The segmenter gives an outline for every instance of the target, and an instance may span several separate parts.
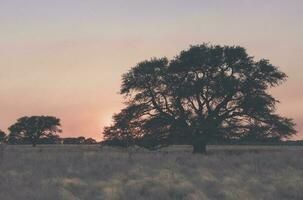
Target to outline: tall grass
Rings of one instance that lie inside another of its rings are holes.
[[[66,200],[131,199],[155,199],[159,200],[180,199],[242,200],[247,199],[281,200],[294,199],[303,200],[303,148],[294,147],[290,148],[286,147],[269,148],[265,147],[242,148],[236,147],[210,147],[209,155],[204,156],[191,154],[191,149],[175,147],[158,152],[151,152],[143,150],[132,152],[131,157],[126,151],[112,148],[100,148],[96,146],[46,146],[34,148],[27,146],[7,146],[1,159],[0,172],[0,200]]]

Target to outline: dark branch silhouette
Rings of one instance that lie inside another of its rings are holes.
[[[268,88],[277,86],[287,79],[287,75],[264,59],[255,62],[252,57],[248,56],[244,48],[236,46],[215,46],[204,44],[202,45],[192,46],[187,50],[183,51],[170,62],[167,58],[153,59],[139,63],[123,76],[121,92],[127,98],[127,107],[114,117],[114,124],[110,127],[106,127],[104,133],[106,140],[121,140],[140,139],[141,144],[152,147],[158,147],[170,144],[175,141],[191,144],[196,153],[206,152],[206,143],[222,140],[240,138],[252,138],[260,140],[271,138],[281,139],[286,138],[296,133],[292,119],[282,117],[275,113],[275,106],[278,101],[267,92]]]

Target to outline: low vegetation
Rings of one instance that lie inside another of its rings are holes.
[[[144,149],[122,149],[105,147],[101,148],[97,145],[43,145],[32,148],[28,145],[9,145],[1,150],[0,171],[0,199],[11,200],[23,199],[28,200],[60,200],[135,199],[157,199],[162,200],[177,199],[199,200],[207,199],[216,200],[258,199],[271,200],[303,199],[303,162],[302,158],[303,147],[291,146],[275,146],[271,147],[263,146],[208,146],[208,155],[195,155],[191,153],[192,149],[186,146],[175,146],[157,151],[148,151]]]

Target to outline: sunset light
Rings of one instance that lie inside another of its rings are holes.
[[[154,1],[88,1],[76,0],[72,1],[2,0],[0,4],[0,67],[1,71],[0,78],[1,101],[0,108],[0,128],[5,131],[18,117],[38,114],[58,116],[62,120],[63,136],[78,136],[83,135],[100,140],[103,127],[110,124],[111,116],[123,107],[123,98],[119,93],[121,81],[121,75],[141,61],[153,57],[166,57],[171,58],[190,45],[205,43],[227,45],[239,45],[247,48],[248,53],[257,59],[262,58],[268,59],[286,73],[289,77],[286,83],[273,90],[272,94],[281,102],[278,106],[279,113],[294,118],[297,125],[298,134],[294,138],[303,139],[302,133],[303,125],[303,94],[300,89],[303,82],[301,63],[303,48],[302,38],[303,28],[300,23],[303,16],[301,1],[231,1],[228,5],[224,2],[202,1]]]

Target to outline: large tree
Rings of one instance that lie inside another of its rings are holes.
[[[60,119],[57,118],[52,116],[33,116],[29,117],[25,117],[19,118],[16,123],[9,127],[9,141],[22,141],[26,141],[30,142],[34,148],[38,142],[40,138],[47,138],[54,137],[59,132],[61,132],[60,126]]]
[[[183,51],[170,62],[167,58],[153,59],[141,62],[129,70],[122,78],[121,94],[125,95],[127,107],[121,113],[114,116],[114,124],[110,127],[105,128],[105,139],[111,139],[125,135],[129,135],[141,138],[144,145],[153,147],[170,144],[175,142],[191,144],[195,153],[202,153],[206,151],[206,144],[210,142],[247,137],[254,137],[260,140],[271,138],[287,138],[296,133],[292,119],[282,117],[275,113],[277,100],[267,92],[269,88],[277,86],[286,80],[287,76],[267,60],[263,59],[256,61],[246,53],[244,48],[236,46],[217,46],[202,44],[203,45],[192,46],[187,50]],[[128,123],[120,125],[124,121]]]

